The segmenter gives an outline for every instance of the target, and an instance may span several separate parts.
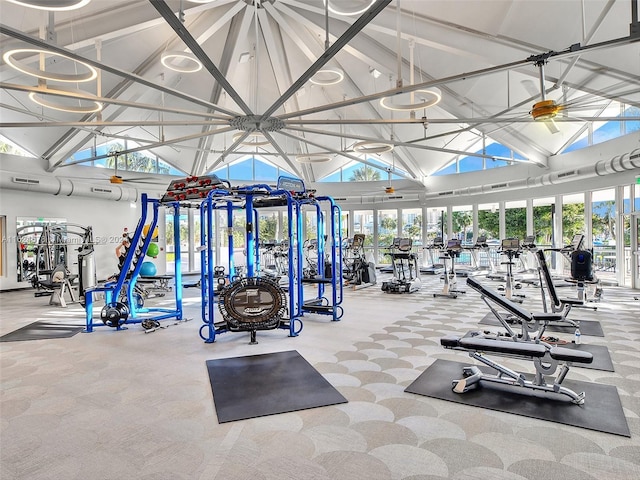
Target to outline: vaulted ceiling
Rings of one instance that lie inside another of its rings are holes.
[[[21,5],[35,0],[1,0],[1,40],[3,57],[0,73],[0,119],[3,135],[33,154],[48,160],[51,171],[67,169],[65,162],[78,151],[116,139],[127,138],[188,174],[201,174],[255,153],[312,182],[350,162],[380,159],[399,175],[420,182],[466,152],[482,158],[483,145],[498,141],[528,162],[545,165],[549,156],[559,152],[593,125],[619,115],[622,107],[640,105],[640,29],[636,1],[616,0],[330,0],[327,6],[323,0],[95,0],[75,10],[48,12]],[[542,100],[551,100],[553,121],[534,121],[531,107]],[[86,82],[74,81],[90,76],[92,67],[98,76]],[[101,112],[87,114],[97,103],[102,104]],[[79,0],[62,0],[48,3],[69,4]],[[187,60],[170,56],[187,54]]]

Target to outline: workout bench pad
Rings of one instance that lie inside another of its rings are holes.
[[[425,370],[418,378],[405,389],[406,392],[488,409],[599,431],[607,433],[630,437],[630,432],[617,390],[615,386],[566,379],[562,384],[578,392],[584,391],[586,395],[584,405],[576,405],[565,399],[544,398],[542,393],[534,394],[531,390],[532,395],[515,393],[507,387],[485,382],[477,389],[459,395],[452,390],[452,381],[463,378],[463,367],[471,364],[438,359]],[[484,366],[478,366],[484,373],[494,373],[494,370]]]
[[[0,342],[26,341],[31,340],[51,339],[72,337],[84,329],[84,326],[36,321],[12,332],[6,334],[0,337]]]
[[[309,364],[296,350],[281,352],[212,360],[206,362],[212,389],[215,407],[219,423],[227,422],[348,402],[311,364]]]
[[[581,335],[589,336],[604,337],[604,333],[600,322],[591,320],[579,320],[580,329]],[[574,335],[575,331],[575,327],[566,323],[560,324],[551,322],[546,328],[546,332],[554,332]],[[480,320],[479,324],[490,325],[501,325],[494,315],[493,313],[488,313]]]

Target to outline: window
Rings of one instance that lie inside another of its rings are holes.
[[[523,239],[526,235],[526,201],[505,202],[505,232],[506,238],[514,238]]]
[[[389,172],[390,164],[375,158],[367,158],[368,164],[354,161],[348,163],[319,180],[321,182],[339,182],[362,181],[377,181],[390,179],[392,180],[404,178],[402,176]],[[396,167],[396,171],[403,171]]]
[[[233,181],[254,181],[257,183],[264,183],[275,184],[277,178],[281,175],[292,177],[297,177],[296,175],[271,163],[265,159],[252,157],[245,157],[219,167],[211,172],[220,178]]]
[[[453,207],[452,216],[453,231],[452,232],[453,238],[458,238],[464,243],[471,243],[473,239],[473,230],[472,221],[473,217],[472,212],[472,208],[469,204],[465,206],[457,206]]]
[[[109,141],[95,147],[95,150],[91,148],[84,149],[77,152],[67,159],[66,163],[82,163],[87,160],[86,165],[102,168],[115,169],[116,167],[120,171],[127,171],[149,173],[174,175],[183,176],[185,173],[173,167],[160,159],[153,153],[146,150],[124,154],[118,154],[118,152],[141,146],[137,143],[126,139],[125,140]],[[109,156],[91,161],[91,157],[109,155]]]
[[[562,244],[566,245],[570,244],[573,237],[577,234],[583,234],[585,230],[584,203],[584,194],[580,193],[581,194],[567,195],[563,196],[562,219],[563,230],[562,235]]]
[[[640,121],[634,120],[627,121],[617,120],[613,120],[608,122],[594,122],[590,126],[590,128],[585,130],[578,139],[561,152],[566,153],[600,143],[624,135],[640,130]],[[602,115],[617,116],[621,118],[630,117],[636,117],[640,116],[640,107],[622,105],[616,102],[612,102],[610,107]],[[616,109],[619,113],[616,115]]]
[[[31,154],[10,140],[0,134],[0,153],[4,153],[13,155],[29,157],[35,158],[35,156]]]
[[[553,214],[555,210],[555,201],[554,197],[550,197],[544,198],[533,199],[533,220],[534,226],[535,242],[538,247],[548,247],[552,245],[553,241]]]
[[[459,157],[455,160],[433,174],[437,176],[483,170],[511,165],[512,161],[508,159],[525,160],[525,158],[507,147],[497,142],[491,142],[483,148],[473,153],[483,154],[495,157],[495,159],[482,157],[472,156]]]
[[[499,224],[499,206],[496,202],[495,204],[478,204],[478,236],[485,236],[488,241],[495,240],[499,240],[500,235]]]
[[[398,225],[397,210],[379,210],[377,219],[378,221],[378,263],[390,263],[391,258],[387,254],[389,251],[388,247],[392,245],[394,238],[398,237]]]

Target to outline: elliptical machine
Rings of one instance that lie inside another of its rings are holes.
[[[343,270],[343,278],[345,281],[345,285],[350,286],[354,289],[364,288],[375,285],[377,282],[375,268],[375,263],[367,261],[364,249],[365,234],[355,234],[352,240],[350,239],[344,249],[343,258],[344,269]]]
[[[441,278],[445,281],[441,292],[432,294],[435,297],[457,298],[458,294],[463,294],[467,291],[457,289],[457,279],[455,269],[455,259],[460,256],[462,249],[461,241],[458,239],[452,239],[448,241],[443,254],[440,258],[443,262],[444,268],[444,272]],[[451,263],[451,268],[447,272],[447,261]]]
[[[400,238],[395,249],[390,254],[392,259],[393,273],[393,278],[382,283],[382,291],[389,293],[413,293],[421,288],[421,281],[419,275],[420,274],[417,255],[411,251],[412,247],[412,239],[408,238]]]

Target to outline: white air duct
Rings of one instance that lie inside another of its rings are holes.
[[[102,185],[97,185],[63,177],[39,175],[30,173],[22,173],[4,171],[0,171],[0,188],[32,192],[44,194],[49,194],[57,196],[79,196],[97,198],[114,201],[122,201],[137,202],[139,197],[139,193],[137,189],[112,184]]]
[[[554,185],[593,177],[619,173],[640,168],[640,148],[631,152],[598,162],[583,168],[575,168],[549,173],[535,177],[529,177],[504,183],[473,186],[451,191],[431,192],[425,195],[425,199],[435,199],[447,196],[466,196],[482,194],[498,191],[508,191]]]

